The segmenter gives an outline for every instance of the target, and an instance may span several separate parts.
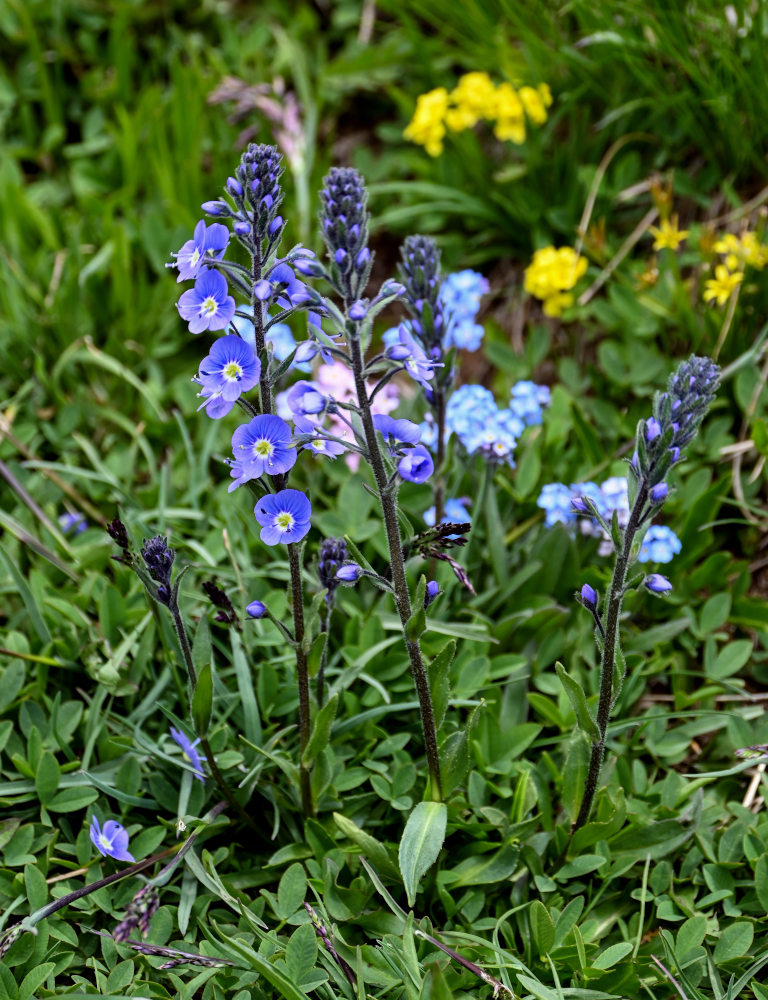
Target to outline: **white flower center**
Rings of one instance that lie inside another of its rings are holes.
[[[222,375],[228,380],[234,382],[239,381],[243,375],[243,370],[239,363],[232,361],[225,366]]]
[[[195,266],[198,262],[201,255],[199,249],[196,247],[190,258],[190,265]]]
[[[276,516],[275,522],[277,527],[284,531],[290,530],[295,525],[295,520],[292,514],[288,512],[282,512]]]
[[[99,837],[99,841],[102,847],[108,850],[111,850],[113,844],[106,837],[103,833]]]
[[[213,296],[208,296],[202,303],[200,307],[200,313],[203,314],[211,315],[215,314],[218,308],[217,302]]]
[[[274,452],[274,447],[272,443],[266,439],[262,439],[254,443],[253,450],[255,456],[263,458],[270,458]]]

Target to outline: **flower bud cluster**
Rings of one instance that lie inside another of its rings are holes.
[[[346,542],[341,538],[330,537],[323,540],[320,546],[318,560],[318,573],[321,584],[327,591],[326,602],[331,603],[333,599],[334,593],[340,582],[336,575],[348,558]]]
[[[171,572],[176,552],[168,546],[167,538],[158,535],[149,540],[145,539],[141,552],[142,559],[151,578],[158,584],[156,597],[161,603],[168,604],[171,598]]]
[[[402,260],[398,267],[399,276],[406,290],[406,302],[413,316],[412,327],[429,351],[441,348],[444,328],[444,317],[442,304],[440,300],[440,252],[434,240],[429,237],[415,235],[407,237],[400,251]]]
[[[367,284],[371,269],[372,259],[368,245],[368,213],[366,209],[367,194],[362,177],[354,168],[333,168],[324,180],[324,186],[320,193],[323,204],[321,215],[322,234],[331,259],[334,277],[344,298],[352,301],[357,300]]]
[[[282,228],[283,220],[277,213],[283,198],[280,179],[283,172],[282,157],[275,146],[251,143],[243,154],[234,178],[229,178],[227,188],[241,211],[247,206],[244,217],[234,224],[235,232],[241,236],[248,235],[248,222],[252,224],[254,237],[258,242],[269,236],[273,240]]]
[[[667,391],[658,395],[654,403],[653,416],[642,422],[638,430],[636,451],[631,468],[638,480],[643,479],[652,490],[662,482],[670,466],[679,460],[684,449],[694,437],[716,393],[719,381],[719,367],[709,359],[693,356],[680,364],[669,380]]]

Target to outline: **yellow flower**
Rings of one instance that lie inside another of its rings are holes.
[[[573,295],[566,292],[553,294],[543,301],[543,311],[547,316],[554,317],[559,317],[565,309],[573,304]]]
[[[743,280],[744,274],[740,271],[730,272],[726,266],[717,265],[715,269],[715,278],[707,280],[703,295],[704,301],[716,300],[717,305],[721,306],[725,304],[734,291]]]
[[[540,83],[537,88],[542,102],[546,108],[550,107],[553,103],[553,99],[550,86],[546,83]]]
[[[689,230],[678,230],[678,217],[675,213],[671,219],[662,219],[660,227],[650,226],[649,231],[655,238],[653,245],[653,249],[657,251],[665,248],[676,250],[680,244],[689,234]]]
[[[451,93],[450,98],[455,106],[446,113],[446,125],[455,132],[474,127],[481,118],[493,118],[495,114],[495,86],[486,72],[472,72],[462,76],[456,87]]]
[[[443,140],[446,130],[444,121],[448,106],[448,94],[446,88],[440,87],[419,96],[413,117],[403,134],[405,138],[425,147],[429,155],[435,157],[441,154],[443,149]]]
[[[543,301],[545,314],[553,316],[560,315],[564,308],[572,304],[574,298],[567,294],[576,284],[586,271],[587,259],[577,255],[574,249],[569,247],[556,248],[549,246],[535,252],[531,263],[524,273],[524,287],[526,291]]]
[[[768,247],[760,243],[755,231],[744,231],[739,238],[733,233],[725,233],[714,245],[714,251],[725,255],[725,263],[729,270],[741,270],[748,265],[760,270],[768,263]]]
[[[517,144],[522,144],[525,140],[526,135],[524,109],[522,102],[517,92],[511,84],[505,82],[497,86],[495,94],[495,115],[497,122],[494,132],[497,138],[503,141],[510,140]]]
[[[727,233],[714,243],[714,248],[715,252],[725,255],[725,265],[731,272],[740,269],[743,265],[741,258],[742,253],[741,242],[735,234]]]
[[[519,91],[519,96],[524,108],[525,112],[530,120],[537,125],[541,125],[545,123],[547,119],[547,114],[546,107],[542,98],[540,91],[529,86],[522,86]]]

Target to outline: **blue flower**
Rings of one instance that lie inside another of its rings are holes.
[[[312,434],[312,439],[300,446],[317,454],[334,458],[343,453],[346,449],[342,443],[324,436],[324,429],[312,418],[296,414],[294,418],[295,431],[301,434]]]
[[[306,380],[300,380],[294,384],[288,392],[286,399],[289,407],[294,415],[302,417],[314,417],[322,413],[326,408],[328,400],[314,383]]]
[[[199,781],[204,782],[205,778],[205,773],[201,764],[207,759],[202,756],[196,748],[200,741],[199,737],[192,743],[184,733],[170,726],[170,734],[173,739],[181,749],[188,762],[192,766],[194,775]]]
[[[292,442],[291,430],[287,423],[279,417],[271,414],[263,414],[253,418],[248,424],[239,426],[233,434],[232,443],[234,457],[230,474],[236,481],[229,486],[229,493],[247,481],[260,477],[262,474],[277,475],[288,471],[296,462],[297,454]]]
[[[647,589],[656,594],[663,594],[673,590],[672,585],[668,579],[662,575],[658,574],[650,574],[645,578],[644,583]]]
[[[511,390],[510,408],[523,420],[525,426],[537,425],[542,423],[544,408],[550,404],[551,398],[551,393],[549,388],[530,381],[523,380],[515,384]]]
[[[188,322],[190,333],[197,334],[209,329],[213,331],[225,329],[235,313],[235,299],[228,294],[228,286],[225,277],[216,270],[206,269],[197,279],[193,288],[184,292],[176,305],[182,318]]]
[[[199,381],[203,390],[200,395],[206,398],[202,405],[211,418],[218,419],[229,413],[236,401],[242,393],[249,391],[258,383],[261,371],[261,364],[252,347],[237,335],[227,335],[215,341],[208,356],[201,361]]]
[[[432,457],[423,445],[416,445],[415,447],[408,449],[397,464],[398,472],[403,479],[418,484],[425,482],[434,472],[434,463]]]
[[[471,517],[466,508],[465,504],[468,502],[466,498],[452,498],[445,501],[444,514],[441,523],[471,523]],[[424,511],[423,517],[426,524],[431,527],[435,525],[435,507],[433,506]]]
[[[399,328],[399,344],[387,350],[388,356],[395,360],[402,362],[406,372],[415,380],[426,386],[427,382],[433,378],[434,370],[438,363],[429,359],[425,352],[415,340],[405,325],[401,324]]]
[[[301,540],[308,532],[310,527],[311,505],[307,497],[300,491],[293,489],[285,489],[275,494],[268,494],[255,505],[254,511],[257,521],[263,526],[260,534],[261,540],[268,545],[283,543],[289,544]]]
[[[471,351],[478,350],[485,332],[483,327],[474,321],[480,306],[480,300],[489,290],[489,282],[478,272],[468,269],[446,276],[443,280],[439,295],[440,302],[448,318],[448,322],[444,342],[446,348],[455,347]]]
[[[558,523],[569,525],[575,522],[576,516],[571,506],[572,493],[571,488],[561,483],[552,483],[544,486],[541,491],[537,500],[537,506],[546,512],[545,523],[547,527],[551,527]]]
[[[439,588],[439,583],[435,580],[431,580],[427,583],[424,598],[424,606],[425,610],[444,592]]]
[[[267,613],[267,609],[265,604],[259,600],[255,600],[246,607],[246,613],[250,618],[257,619],[264,617]]]
[[[64,532],[79,535],[88,529],[88,523],[85,517],[82,513],[75,513],[67,512],[60,515],[58,519],[59,525]]]
[[[193,239],[186,242],[177,253],[171,255],[176,258],[174,263],[165,266],[172,267],[177,267],[179,271],[177,282],[195,278],[208,261],[221,259],[226,251],[229,239],[229,231],[225,225],[218,223],[207,226],[204,220],[200,220],[195,227]]]
[[[98,819],[94,816],[91,822],[90,831],[90,839],[101,855],[105,857],[111,857],[116,860],[135,862],[135,858],[128,852],[128,845],[129,837],[127,832],[121,824],[113,820],[106,821],[102,830]]]
[[[666,563],[671,561],[675,555],[681,551],[682,545],[680,540],[671,529],[665,526],[654,526],[650,527],[644,537],[638,557],[638,562],[645,562]]]
[[[343,564],[336,572],[336,579],[346,583],[355,583],[363,574],[362,568],[354,562]]]
[[[418,444],[421,438],[421,431],[418,425],[406,419],[398,419],[382,414],[375,414],[372,419],[376,429],[383,437],[392,456],[402,450],[397,447],[398,443],[404,443],[413,445]]]

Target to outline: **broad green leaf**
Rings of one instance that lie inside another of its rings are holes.
[[[510,877],[516,869],[519,856],[519,848],[511,843],[497,851],[489,854],[478,855],[465,859],[448,872],[441,873],[441,881],[453,887],[458,887],[476,885],[495,885]]]
[[[723,679],[731,676],[739,671],[749,660],[753,653],[753,644],[751,640],[741,639],[729,642],[718,654],[714,663],[708,671],[708,676],[718,679]]]
[[[44,751],[40,758],[35,777],[35,783],[39,799],[42,805],[47,805],[55,794],[58,788],[60,777],[60,768],[54,756],[48,751]]]
[[[286,966],[289,974],[293,980],[300,983],[313,968],[317,960],[317,939],[314,927],[311,923],[305,923],[297,928],[290,937],[286,946],[285,956]]]
[[[592,963],[592,967],[596,969],[606,970],[612,967],[632,952],[634,945],[630,942],[624,941],[609,946],[602,951]]]
[[[547,909],[541,901],[535,900],[530,904],[529,918],[533,940],[540,954],[547,954],[552,948],[555,937],[555,927],[552,918]]]
[[[444,841],[447,819],[447,808],[444,803],[432,802],[420,802],[409,816],[399,847],[399,864],[409,904],[413,906],[420,880],[437,859]]]
[[[755,867],[755,887],[758,899],[763,910],[768,914],[768,854],[763,854],[758,860]]]
[[[734,959],[743,957],[747,954],[752,944],[754,935],[754,928],[752,922],[738,921],[731,924],[726,925],[715,947],[714,954],[714,962],[719,965]]]
[[[304,901],[306,893],[307,883],[306,874],[302,865],[298,863],[294,863],[285,871],[280,880],[278,887],[277,899],[280,919],[287,919],[297,911]]]

